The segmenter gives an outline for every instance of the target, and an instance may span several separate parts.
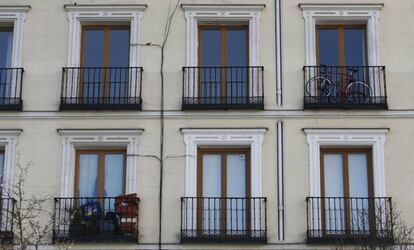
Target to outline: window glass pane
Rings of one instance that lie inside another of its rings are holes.
[[[325,197],[337,197],[335,198],[325,198],[324,202],[325,210],[325,226],[328,233],[332,234],[343,233],[345,225],[344,207],[344,203],[342,199],[336,199],[339,197],[343,197],[343,169],[342,154],[324,154],[324,178],[325,188],[324,186]]]
[[[227,154],[227,197],[246,197],[246,156],[243,152],[239,154]],[[227,231],[236,234],[243,233],[245,232],[239,232],[245,229],[247,219],[246,216],[246,204],[245,200],[239,199],[228,199],[227,202]]]
[[[114,28],[109,31],[109,49],[108,54],[109,58],[108,67],[129,67],[129,29],[127,28],[119,29],[121,28]],[[109,97],[125,97],[128,81],[128,68],[113,68],[108,72],[109,86]]]
[[[247,57],[247,45],[248,47],[247,38],[248,34],[246,29],[231,29],[226,31],[226,39],[227,43],[226,48],[226,66],[248,66]],[[243,97],[247,96],[247,86],[248,72],[246,68],[228,68],[226,71],[226,90],[227,96],[232,97]]]
[[[349,193],[350,197],[369,197],[368,190],[368,174],[367,155],[362,153],[353,153],[348,155],[349,181]],[[369,204],[367,199],[351,199],[350,204],[350,217],[351,229],[359,231],[363,231],[369,234]]]
[[[13,31],[10,29],[6,29],[0,28],[0,68],[6,68],[11,67],[12,48],[13,40]]]
[[[98,163],[98,154],[80,154],[79,159],[79,166],[78,189],[78,197],[95,197],[97,194],[97,185]]]
[[[349,173],[349,193],[351,197],[368,197],[368,180],[367,159],[367,155],[363,153],[353,153],[349,155],[348,163]]]
[[[123,189],[124,169],[124,154],[105,154],[105,166],[104,189],[104,197],[115,197],[123,193]]]
[[[246,175],[245,177],[246,171],[246,164],[245,159],[246,157],[244,153],[239,154],[228,154],[227,157],[227,197],[246,197]]]
[[[200,59],[201,67],[217,67],[221,66],[221,34],[220,30],[216,29],[202,29],[200,36]],[[199,70],[200,94],[201,97],[220,97],[221,72],[221,68],[203,68]]]
[[[343,197],[343,177],[342,158],[342,154],[324,154],[324,171],[325,193],[325,197]]]
[[[226,56],[226,66],[247,66],[247,30],[245,29],[228,29],[226,35],[226,42],[227,40],[226,51],[227,55]]]
[[[344,30],[344,39],[345,61],[346,66],[365,66],[365,30],[361,28],[359,29],[353,28],[349,28]]]
[[[221,197],[221,154],[204,154],[203,157],[203,197]]]
[[[85,29],[83,33],[84,36],[83,41],[83,67],[103,67],[104,47],[104,33],[103,29]],[[82,88],[83,97],[100,97],[103,91],[102,82],[104,71],[100,68],[94,68],[90,69],[84,69],[82,73],[83,73],[83,77]],[[93,100],[90,101],[93,102]]]
[[[216,197],[211,199],[204,199],[203,206],[203,230],[212,230],[214,234],[216,230],[220,230],[220,216],[221,200],[217,198],[221,197],[221,154],[204,154],[202,159],[203,177],[203,197]]]
[[[84,36],[83,41],[83,67],[103,67],[104,45],[104,33],[103,29],[85,29],[83,33]]]
[[[338,35],[338,29],[334,28],[320,28],[322,29],[318,29],[318,38],[319,64],[321,64],[331,66],[335,66],[339,65],[339,58]]]

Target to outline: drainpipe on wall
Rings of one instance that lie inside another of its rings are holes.
[[[285,238],[284,233],[285,228],[284,221],[285,216],[284,209],[284,203],[285,199],[284,194],[284,151],[283,147],[284,141],[283,134],[284,136],[284,125],[282,121],[278,121],[276,125],[277,133],[276,139],[277,143],[277,204],[278,212],[277,210],[278,218],[278,240],[283,242]]]
[[[282,18],[281,1],[283,0],[275,0],[275,43],[276,65],[276,92],[277,106],[279,107],[283,106],[283,86],[282,82],[283,78],[282,67]]]

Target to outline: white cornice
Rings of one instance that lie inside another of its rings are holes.
[[[209,135],[213,134],[220,135],[227,135],[231,134],[244,135],[262,135],[266,133],[267,129],[268,128],[223,128],[219,129],[213,128],[182,128],[181,131],[184,135]]]
[[[144,11],[147,7],[147,5],[143,4],[124,4],[110,5],[106,5],[102,4],[104,5],[64,5],[64,8],[68,11],[129,11],[127,12],[136,11]]]
[[[347,10],[352,11],[350,10],[359,11],[377,11],[381,10],[384,6],[384,4],[383,3],[375,4],[308,4],[302,3],[298,6],[304,11],[335,11],[340,10],[344,11]]]
[[[7,13],[11,13],[9,12],[16,13],[27,13],[31,8],[31,6],[27,5],[0,5],[0,13],[6,12]]]
[[[18,136],[24,131],[20,129],[3,129],[5,130],[0,130],[0,137],[1,137]]]
[[[307,128],[303,129],[304,133],[309,136],[312,135],[321,135],[319,136],[328,135],[336,135],[351,134],[354,136],[362,135],[365,136],[379,135],[383,135],[387,134],[390,129],[386,128],[368,128],[364,129],[360,128],[347,128],[339,129],[319,128]]]
[[[57,132],[62,136],[95,136],[97,135],[102,136],[107,135],[114,136],[112,135],[121,136],[135,136],[139,135],[143,133],[144,129],[106,129],[102,130],[98,129],[58,129]]]
[[[265,4],[182,4],[181,7],[184,11],[207,11],[212,10],[217,11],[215,10],[230,11],[261,11],[265,8]]]

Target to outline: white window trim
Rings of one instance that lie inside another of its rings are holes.
[[[374,197],[386,197],[385,182],[384,157],[384,145],[388,129],[304,129],[309,147],[309,166],[310,188],[310,196],[315,197],[321,197],[320,182],[320,148],[326,146],[367,146],[372,147],[373,181],[374,183]]]
[[[23,130],[0,130],[0,145],[4,150],[3,178],[3,191],[4,191],[3,195],[6,196],[10,194],[13,184],[13,170],[15,165],[16,151],[16,146],[18,142],[18,139],[22,131]]]
[[[27,14],[31,7],[29,6],[0,6],[0,22],[7,22],[13,24],[13,37],[12,54],[11,67],[14,68],[22,67],[22,50],[23,36],[24,22],[26,18]]]
[[[350,21],[360,21],[367,24],[368,66],[379,66],[380,61],[379,54],[379,30],[378,21],[380,16],[380,12],[384,5],[382,4],[300,4],[299,6],[303,12],[303,17],[305,21],[305,34],[306,66],[316,66],[316,25],[321,22]]]
[[[141,129],[119,130],[85,130],[65,129],[61,129],[57,131],[61,135],[62,151],[61,178],[60,195],[62,197],[74,197],[75,165],[76,148],[93,148],[111,146],[115,146],[126,147],[127,151],[125,193],[136,193],[137,177],[136,178],[137,168],[137,161],[139,138],[140,134],[144,131]]]
[[[186,66],[191,67],[198,66],[198,22],[217,21],[245,21],[249,23],[249,66],[259,66],[259,22],[262,10],[265,6],[264,4],[240,5],[219,5],[213,4],[209,5],[197,4],[184,4],[181,6],[185,13],[186,23]]]
[[[143,16],[143,12],[147,6],[143,4],[130,4],[126,5],[121,4],[117,5],[64,5],[68,13],[69,25],[68,58],[67,65],[69,67],[80,67],[81,29],[81,24],[83,23],[100,21],[98,22],[125,21],[130,22],[130,67],[139,67],[139,43],[140,31],[139,24]]]
[[[186,155],[185,192],[186,197],[197,197],[197,148],[201,146],[249,146],[251,150],[251,197],[262,197],[262,144],[264,135],[267,130],[265,128],[251,129],[196,129],[186,128],[181,130],[184,136],[184,140],[186,148]]]

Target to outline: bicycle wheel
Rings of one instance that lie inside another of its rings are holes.
[[[323,97],[330,96],[332,91],[332,84],[330,80],[328,78],[319,76],[316,76],[309,79],[306,84],[306,92],[307,96],[314,97]]]
[[[372,93],[370,86],[363,82],[357,81],[350,83],[347,87],[346,91],[346,95],[349,102],[355,104],[365,104],[370,102],[371,101]]]

